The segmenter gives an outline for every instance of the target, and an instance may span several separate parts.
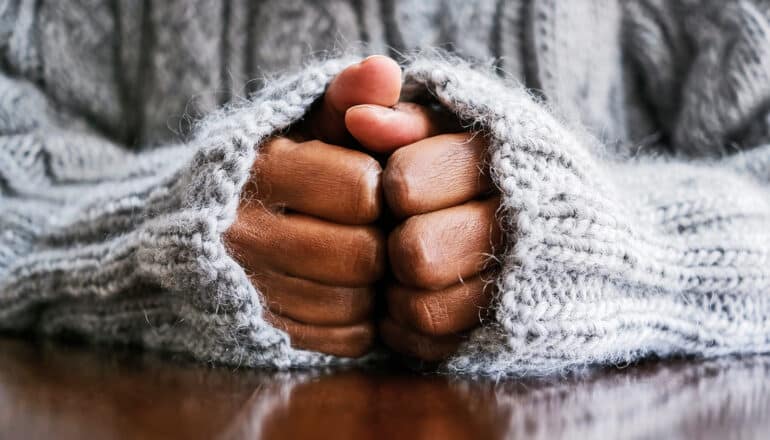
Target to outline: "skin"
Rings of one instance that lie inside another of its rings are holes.
[[[231,254],[244,268],[263,297],[269,322],[289,333],[293,347],[348,357],[359,357],[370,350],[375,339],[376,327],[373,317],[374,285],[385,273],[387,246],[385,234],[372,224],[380,215],[383,207],[380,164],[368,154],[340,146],[349,144],[352,139],[344,124],[345,113],[351,106],[363,104],[394,106],[398,100],[401,84],[401,71],[397,63],[385,56],[368,58],[344,70],[331,82],[317,109],[285,137],[274,138],[262,146],[250,180],[245,186],[236,219],[224,237]]]
[[[492,291],[487,282],[493,278],[494,268],[488,264],[489,258],[501,244],[502,238],[495,214],[499,206],[499,199],[488,176],[483,173],[486,140],[481,136],[463,132],[452,133],[442,116],[423,107],[411,104],[388,109],[370,105],[354,107],[348,110],[346,117],[348,129],[362,145],[380,152],[392,152],[383,173],[382,182],[387,208],[402,221],[388,236],[388,253],[390,268],[395,279],[386,289],[387,316],[379,322],[380,335],[384,342],[397,352],[426,361],[440,361],[454,352],[468,331],[478,326],[491,300]]]
[[[236,220],[224,237],[232,255],[244,268],[265,299],[268,321],[287,332],[294,347],[347,357],[358,357],[370,351],[378,330],[384,342],[399,352],[428,361],[439,361],[453,352],[467,331],[477,326],[492,296],[485,281],[491,278],[487,261],[501,237],[494,215],[499,203],[489,179],[482,173],[485,139],[458,131],[455,121],[432,109],[412,103],[399,103],[401,72],[395,61],[376,55],[346,69],[333,80],[315,111],[285,137],[276,137],[262,146],[251,177],[243,192]],[[389,278],[385,292],[388,314],[378,323],[374,321],[375,283]],[[384,231],[374,223],[387,209],[400,223],[391,231]],[[384,169],[369,153],[389,156]],[[360,145],[365,153],[344,146]]]

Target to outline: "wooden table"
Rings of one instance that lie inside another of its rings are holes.
[[[531,380],[492,381],[413,374],[404,370],[273,373],[192,364],[151,354],[121,350],[116,352],[47,342],[0,338],[0,439],[216,438],[447,439],[525,438],[770,438],[770,357],[731,358],[712,361],[668,361],[587,372],[578,376]]]

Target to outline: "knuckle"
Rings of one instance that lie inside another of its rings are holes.
[[[417,201],[414,194],[414,181],[410,167],[408,158],[403,149],[396,151],[388,161],[387,165],[383,173],[383,188],[389,207],[398,215],[406,215],[414,211]]]
[[[424,334],[433,335],[439,334],[438,327],[439,321],[427,301],[417,297],[409,302],[409,319],[411,324],[415,329]]]
[[[316,150],[328,146],[329,144],[318,139],[311,139],[300,143],[286,142],[282,144],[286,149],[295,150],[299,149],[306,150]]]
[[[440,356],[431,338],[422,336],[414,340],[414,355],[418,358],[427,361],[435,361],[440,360]]]
[[[359,341],[353,345],[351,352],[349,357],[354,358],[358,358],[363,356],[371,352],[374,346],[374,335],[370,334],[365,338],[363,338]]]
[[[291,344],[300,347],[312,347],[312,342],[308,341],[308,333],[304,326],[285,326],[283,329],[290,337]]]
[[[445,301],[441,297],[442,292],[416,292],[408,289],[405,293],[401,292],[391,296],[390,301],[395,301],[396,305],[391,302],[390,306],[395,310],[401,310],[400,314],[409,326],[421,334],[432,336],[441,336],[446,334],[450,331],[451,319],[450,312]]]
[[[362,282],[369,283],[379,280],[383,275],[385,270],[386,252],[385,239],[381,231],[375,227],[360,227],[355,231],[353,240],[350,245],[352,260],[349,266],[352,272],[352,277],[361,278]]]
[[[249,243],[249,234],[248,234],[251,223],[237,216],[234,222],[225,232],[222,237],[225,246],[229,254],[239,260],[245,254],[251,251],[253,246]]]
[[[374,294],[373,289],[368,288],[364,289],[353,289],[349,288],[339,292],[329,301],[333,306],[333,310],[332,314],[336,324],[353,324],[365,320],[370,314],[373,308],[373,300]]]
[[[459,133],[452,133],[444,135],[445,137],[445,142],[448,142],[466,144],[472,141],[478,137],[474,133],[464,132]]]
[[[255,161],[252,168],[252,173],[264,173],[271,174],[276,167],[280,165],[285,154],[292,151],[302,145],[286,137],[280,136],[275,136],[266,140],[258,149]]]
[[[369,223],[374,221],[379,217],[380,211],[380,178],[382,174],[382,169],[380,165],[374,158],[367,156],[362,162],[357,171],[353,188],[355,193],[354,220],[357,223]]]
[[[436,283],[436,275],[437,271],[436,262],[428,235],[428,225],[419,215],[408,219],[391,234],[388,245],[390,260],[397,278],[404,283],[409,285],[429,288]]]
[[[340,324],[345,324],[352,320],[355,313],[355,304],[353,300],[349,295],[342,294],[338,294],[329,299],[330,310],[327,314],[332,315],[328,317]]]
[[[280,136],[276,136],[265,139],[262,144],[258,146],[255,166],[256,165],[263,165],[271,156],[276,151],[281,151],[290,142],[287,138]]]
[[[274,235],[280,226],[280,219],[260,204],[252,205],[243,205],[239,207],[235,218],[232,225],[225,231],[223,238],[227,246],[237,247],[243,250],[256,249],[264,246],[265,237]],[[264,233],[257,233],[254,231],[261,231]]]
[[[375,342],[375,336],[376,332],[373,322],[368,322],[357,327],[353,336],[342,342],[347,345],[346,356],[349,357],[356,358],[364,355],[371,351]]]

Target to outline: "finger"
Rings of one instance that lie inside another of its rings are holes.
[[[369,318],[373,309],[375,292],[373,287],[345,287],[331,286],[275,272],[253,274],[249,277],[261,293],[269,310],[276,314],[305,324],[325,326],[333,326],[350,325],[362,322]]]
[[[397,321],[423,334],[435,336],[452,334],[473,328],[480,323],[482,315],[490,303],[492,296],[492,290],[481,276],[476,277],[463,283],[459,283],[441,290],[432,290],[416,289],[401,285],[394,285],[389,287],[386,294],[389,314]]]
[[[437,362],[446,359],[456,351],[463,339],[460,335],[432,336],[422,335],[399,324],[390,317],[387,317],[381,321],[379,326],[380,334],[383,340],[390,348],[399,353],[430,362]]]
[[[373,226],[361,226],[339,225],[299,214],[279,214],[269,212],[259,206],[242,206],[239,210],[236,220],[227,232],[225,237],[230,249],[230,254],[248,270],[256,272],[268,267],[295,277],[308,279],[324,284],[351,287],[367,286],[380,278],[384,272],[386,257],[385,241],[380,230]]]
[[[393,59],[380,55],[375,55],[348,67],[339,74],[330,84],[317,111],[311,116],[310,127],[316,137],[326,142],[339,145],[346,142],[348,134],[344,121],[345,112],[350,107],[361,104],[373,104],[383,106],[394,106],[398,101],[401,90],[401,69]]]
[[[306,325],[272,314],[266,314],[265,319],[273,326],[284,331],[289,334],[291,346],[298,349],[314,351],[338,356],[355,358],[360,357],[369,352],[373,346],[375,334],[374,325],[370,322],[347,326],[330,327]]]
[[[251,197],[269,206],[278,205],[303,213],[346,224],[369,224],[378,218],[382,204],[380,182],[381,167],[377,161],[367,154],[317,141],[298,143],[286,138],[277,138],[264,145],[254,166],[254,177],[251,185],[243,191],[246,198]]]
[[[393,273],[400,282],[407,285],[424,289],[442,289],[481,272],[497,245],[501,244],[502,236],[495,214],[499,204],[499,198],[495,197],[484,201],[476,201],[430,213],[410,217],[395,229],[388,238],[388,249]]]
[[[392,107],[388,107],[369,104],[358,105],[348,109],[345,115],[345,123],[348,130],[357,141],[368,150],[381,153],[391,152],[402,146],[407,145],[432,136],[453,131],[459,128],[450,115],[415,103],[399,103]]]
[[[402,217],[429,212],[457,205],[475,198],[490,191],[492,184],[488,176],[482,173],[486,143],[483,137],[466,133],[435,136],[399,149],[391,156],[382,175],[383,189],[388,204],[395,215]]]

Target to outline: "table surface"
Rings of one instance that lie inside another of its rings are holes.
[[[403,369],[360,371],[272,373],[195,364],[135,351],[112,351],[56,343],[0,338],[0,438],[90,438],[287,438],[382,439],[545,438],[770,438],[770,357],[759,356],[713,360],[682,360],[649,362],[624,368],[595,370],[576,375],[539,379],[498,381],[415,374]]]

